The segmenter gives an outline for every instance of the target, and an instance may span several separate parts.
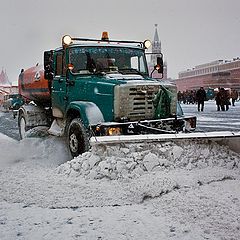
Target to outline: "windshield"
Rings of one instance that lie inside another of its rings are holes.
[[[117,47],[77,47],[69,49],[69,63],[73,64],[73,73],[78,73],[83,74],[103,72],[116,72],[124,74],[133,74],[148,75],[148,70],[144,53],[144,51],[140,49],[129,48]]]
[[[10,93],[9,98],[19,98],[21,96],[18,94],[11,94]]]

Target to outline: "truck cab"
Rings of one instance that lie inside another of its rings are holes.
[[[9,94],[4,96],[3,106],[6,111],[11,110],[17,110],[21,107],[20,106],[24,104],[24,100],[21,95],[16,93],[17,94]]]
[[[96,44],[72,45],[65,49],[58,50],[54,53],[53,58],[54,77],[52,81],[52,94],[51,92],[52,102],[53,116],[61,118],[66,117],[70,108],[78,108],[90,116],[83,116],[83,121],[85,125],[96,123],[100,121],[110,122],[120,120],[124,117],[133,120],[133,112],[126,115],[120,112],[124,110],[123,105],[121,110],[119,104],[126,99],[120,98],[120,86],[135,86],[137,81],[141,87],[147,80],[149,84],[157,84],[147,76],[149,75],[143,48],[128,46],[128,47],[115,44],[102,43]],[[145,116],[140,117],[139,112],[137,112],[139,120],[145,119]],[[91,111],[87,111],[85,108],[91,108]],[[96,116],[96,111],[102,113]]]

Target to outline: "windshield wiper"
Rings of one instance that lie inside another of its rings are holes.
[[[124,69],[119,69],[118,71],[123,74],[134,73],[136,73],[142,76],[143,76],[143,73],[137,70],[138,69],[130,68],[122,68]]]
[[[97,74],[101,73],[99,74],[104,74],[105,75],[107,73],[114,73],[118,72],[118,71],[117,67],[110,67],[106,68],[102,68],[97,70],[96,68],[94,72],[93,70],[93,73]]]

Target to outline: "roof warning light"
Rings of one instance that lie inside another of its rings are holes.
[[[102,41],[109,41],[109,39],[108,32],[104,31],[103,33],[102,31]]]

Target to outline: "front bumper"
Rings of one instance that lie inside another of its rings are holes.
[[[127,135],[150,134],[165,134],[169,133],[188,132],[194,131],[196,127],[196,116],[190,116],[188,117],[178,117],[162,119],[152,120],[148,120],[128,122],[113,122],[103,123],[93,126],[91,126],[91,130],[95,136],[99,136],[122,135]]]

